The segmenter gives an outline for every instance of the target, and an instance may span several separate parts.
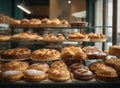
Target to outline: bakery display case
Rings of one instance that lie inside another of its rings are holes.
[[[113,50],[111,50],[111,48],[106,52],[101,51],[101,50],[94,46],[86,46],[82,43],[101,42],[106,42],[106,37],[104,34],[90,33],[85,33],[85,29],[92,28],[96,28],[94,27],[89,27],[91,26],[86,27],[74,26],[71,27],[70,25],[66,27],[64,25],[63,27],[59,26],[46,26],[48,27],[31,26],[17,25],[17,26],[12,24],[9,28],[10,28],[10,37],[8,40],[4,40],[0,41],[1,43],[4,42],[9,42],[10,47],[3,49],[1,49],[1,69],[1,75],[0,79],[1,79],[0,85],[4,88],[5,86],[20,87],[53,87],[51,88],[58,86],[58,88],[65,87],[73,88],[74,87],[89,87],[89,88],[101,86],[105,88],[109,87],[113,87],[114,85],[119,86],[119,64],[120,60],[116,58],[109,59],[105,59],[110,55],[108,54],[115,55],[116,57],[116,54],[111,54],[113,51],[118,52],[117,56],[119,56],[119,46],[112,46]],[[110,51],[110,53],[107,52]],[[103,27],[98,27],[101,28]],[[80,31],[83,30],[82,32]]]
[[[107,88],[120,87],[119,82],[120,84],[120,46],[116,45],[112,45],[106,50],[103,48],[108,41],[108,38],[104,29],[109,30],[109,28],[114,29],[114,27],[105,25],[105,22],[103,22],[103,26],[94,26],[87,22],[83,21],[73,22],[69,22],[65,19],[61,20],[57,18],[51,20],[46,18],[42,19],[37,19],[35,18],[31,19],[27,19],[17,20],[6,16],[0,15],[5,19],[0,19],[0,23],[6,23],[9,25],[0,24],[0,87],[5,88],[9,86],[10,88],[14,87],[31,88],[47,88],[45,87],[52,88],[73,88],[75,87],[80,88],[84,87],[85,88],[102,88],[100,87]],[[94,32],[90,30],[97,30],[96,29],[103,30],[99,32],[94,31]],[[102,49],[97,46],[97,44],[103,47]],[[103,12],[104,17],[105,19],[105,15]],[[87,13],[90,14],[92,13]]]

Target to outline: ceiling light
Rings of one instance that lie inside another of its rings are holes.
[[[68,4],[71,4],[71,0],[68,0]]]
[[[32,10],[31,12],[27,6],[25,6],[25,2],[23,2],[17,5],[17,7],[23,11],[28,14],[31,14],[32,12]]]

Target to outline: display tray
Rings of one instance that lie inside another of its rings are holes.
[[[41,23],[43,24],[10,24],[10,27],[69,27],[69,24],[47,24]]]

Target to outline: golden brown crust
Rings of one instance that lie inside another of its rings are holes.
[[[57,61],[53,62],[50,66],[50,68],[48,72],[48,78],[53,81],[58,81],[62,82],[66,81],[70,79],[70,73],[67,68],[66,64],[62,61]]]
[[[45,79],[46,79],[46,73],[42,71],[33,69],[29,69],[25,71],[24,72],[24,80],[29,81],[35,81],[33,82],[41,81]]]
[[[0,35],[0,41],[6,41],[10,40],[10,36],[8,35]]]
[[[89,69],[94,72],[97,70],[100,70],[105,68],[106,66],[106,65],[99,61],[97,62],[93,62],[93,63],[89,65]]]
[[[114,46],[110,46],[109,49],[109,54],[111,55],[120,56],[120,46],[116,45],[112,45]]]
[[[39,35],[38,35],[35,33],[28,33],[22,32],[24,33],[19,33],[11,36],[11,40],[43,40],[43,37]]]
[[[95,71],[96,78],[97,78],[104,81],[111,81],[119,79],[118,78],[118,74],[117,73],[113,68],[106,66],[105,69]]]
[[[29,65],[28,62],[20,61],[10,61],[12,62],[8,62],[4,64],[3,63],[1,70],[3,71],[16,70],[23,71],[27,69]]]
[[[15,48],[13,49],[9,49],[2,52],[1,57],[1,58],[6,59],[17,59],[28,58],[31,54],[31,50],[27,48]]]
[[[53,49],[39,49],[34,51],[33,50],[31,57],[32,59],[36,60],[43,61],[56,60],[60,58],[60,54],[57,50]]]
[[[85,41],[88,40],[88,36],[80,33],[81,32],[75,32],[77,33],[70,34],[68,37],[69,40],[80,40],[78,39],[83,40]]]
[[[2,72],[1,76],[1,80],[4,81],[17,81],[21,79],[23,75],[24,74],[20,71],[15,70],[12,70],[8,71]]]
[[[33,63],[35,64],[31,64],[28,68],[29,69],[34,69],[46,72],[48,72],[49,68],[49,65],[45,63]]]
[[[120,59],[118,58],[113,58],[105,60],[105,64],[112,67],[118,71],[120,71]]]

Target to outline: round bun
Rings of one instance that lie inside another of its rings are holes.
[[[36,25],[41,24],[41,21],[38,19],[33,18],[33,20],[32,18],[29,22],[29,24],[33,25],[32,24]]]
[[[10,36],[8,35],[0,35],[0,41],[6,41],[10,40]]]
[[[17,81],[21,79],[23,75],[24,74],[20,71],[14,70],[9,70],[11,71],[6,71],[2,72],[1,76],[1,80],[4,81]]]
[[[27,69],[29,65],[27,62],[21,61],[10,61],[12,62],[8,62],[2,65],[1,70],[3,71],[16,70],[23,71]]]
[[[39,49],[34,51],[33,50],[31,57],[33,60],[44,61],[55,60],[59,59],[60,55],[60,54],[57,50],[53,49]]]
[[[42,71],[34,69],[27,69],[29,70],[25,70],[24,73],[24,80],[29,81],[35,81],[33,82],[41,81],[45,79],[46,79],[46,73]]]
[[[35,63],[31,65],[27,68],[30,69],[34,69],[46,72],[48,72],[49,68],[49,65],[45,63]]]

